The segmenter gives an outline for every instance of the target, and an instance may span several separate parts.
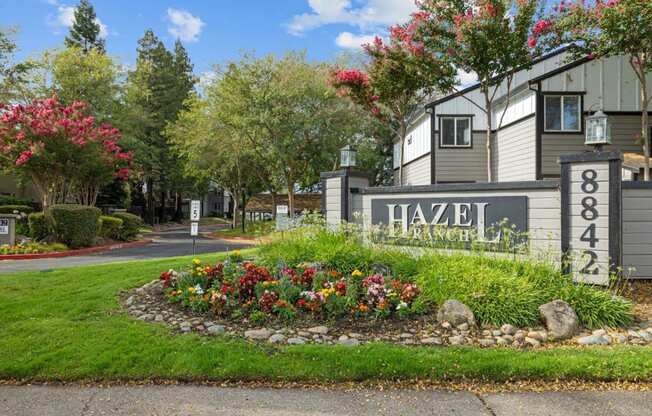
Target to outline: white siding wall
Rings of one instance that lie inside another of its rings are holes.
[[[521,181],[536,180],[536,118],[533,116],[497,132],[493,150],[493,158],[494,163],[493,167],[495,174],[494,180],[499,182],[512,181]]]
[[[341,202],[342,178],[337,177],[335,178],[330,178],[326,179],[326,220],[329,225],[337,225],[341,223]]]
[[[408,130],[404,146],[404,159],[403,163],[406,164],[430,152],[431,144],[431,118],[430,114],[423,112],[412,124]],[[400,161],[400,143],[394,143],[394,168],[398,168]]]
[[[431,156],[425,156],[418,160],[414,161],[403,167],[403,176],[402,185],[427,185],[431,183]],[[399,186],[399,171],[397,168],[394,172],[394,184]]]
[[[623,189],[623,264],[626,272],[629,267],[635,268],[631,276],[632,278],[647,279],[652,279],[652,189]]]
[[[561,221],[561,210],[560,193],[557,189],[534,190],[502,191],[485,191],[451,192],[400,194],[381,194],[377,195],[363,194],[363,216],[368,227],[371,217],[371,201],[375,199],[398,198],[435,198],[458,197],[464,196],[473,197],[518,196],[528,196],[528,222],[532,254],[558,261],[560,255]]]

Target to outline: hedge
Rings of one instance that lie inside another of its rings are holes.
[[[30,237],[37,241],[40,241],[45,239],[52,234],[52,228],[47,216],[42,212],[37,213],[32,213],[28,215],[29,233]]]
[[[12,214],[16,212],[22,213],[25,214],[29,214],[33,212],[34,211],[33,207],[25,205],[0,205],[0,214]]]
[[[130,213],[118,212],[120,213],[115,213],[111,216],[119,219],[123,221],[120,239],[126,241],[135,238],[138,234],[143,224],[142,219],[138,216]]]
[[[91,246],[94,243],[99,231],[100,225],[100,218],[101,212],[98,208],[80,205],[64,204],[50,206],[47,211],[46,214],[51,223],[57,241],[66,244],[71,248],[75,248]]]
[[[116,240],[121,240],[123,221],[122,219],[110,216],[100,216],[101,226],[99,234],[105,238]]]
[[[35,203],[29,199],[3,195],[4,196],[0,196],[0,206],[7,205],[16,205],[29,206],[33,206]]]

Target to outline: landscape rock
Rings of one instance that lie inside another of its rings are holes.
[[[292,337],[294,338],[289,338],[287,341],[288,344],[293,345],[301,345],[305,344],[305,339],[300,337]]]
[[[207,332],[212,335],[216,335],[221,334],[225,332],[225,327],[222,325],[212,325],[207,328]]]
[[[538,340],[530,337],[525,337],[524,340],[525,343],[533,347],[539,347],[541,344],[542,343]]]
[[[282,334],[277,333],[269,337],[268,342],[273,343],[281,343],[285,341],[285,336]]]
[[[260,328],[262,329],[257,329],[245,331],[244,336],[247,338],[255,340],[260,340],[267,339],[272,335],[272,331],[269,331],[271,330],[264,328]]]
[[[324,326],[317,326],[315,327],[309,328],[307,331],[314,334],[324,335],[328,333],[329,329],[328,327]]]
[[[468,306],[456,300],[447,300],[439,309],[437,313],[437,320],[440,322],[448,321],[451,325],[456,326],[466,323],[470,325],[475,325],[475,319],[472,311]]]
[[[571,338],[579,329],[579,320],[576,313],[568,303],[562,300],[554,300],[539,307],[539,311],[551,338],[558,340]]]
[[[609,345],[609,339],[602,335],[590,335],[588,336],[582,337],[577,340],[577,343],[581,345]]]
[[[455,336],[453,336],[449,337],[448,342],[449,340],[450,345],[461,345],[465,343],[465,339],[463,336],[459,335]]]
[[[342,340],[338,340],[337,344],[338,343],[340,345],[347,346],[351,347],[360,345],[360,341],[358,339],[352,338],[347,338],[349,339]]]
[[[429,338],[424,338],[419,341],[423,344],[430,345],[440,345],[443,343],[442,342],[441,338],[435,337],[427,337]]]
[[[513,335],[516,333],[516,329],[513,325],[509,324],[503,324],[500,329],[503,334],[508,335]]]
[[[487,338],[485,339],[481,339],[478,341],[481,346],[486,347],[492,346],[496,344],[496,341],[492,338]]]

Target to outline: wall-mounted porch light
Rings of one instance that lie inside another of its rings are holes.
[[[588,145],[595,146],[596,150],[601,150],[603,145],[607,145],[612,143],[611,132],[611,125],[608,117],[601,109],[598,112],[586,118],[586,135],[585,144]]]

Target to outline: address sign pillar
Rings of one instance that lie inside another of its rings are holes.
[[[571,273],[576,281],[595,284],[607,285],[611,274],[619,271],[622,265],[622,156],[620,152],[588,152],[582,154],[561,156],[559,160],[561,167],[561,246],[565,271]]]

